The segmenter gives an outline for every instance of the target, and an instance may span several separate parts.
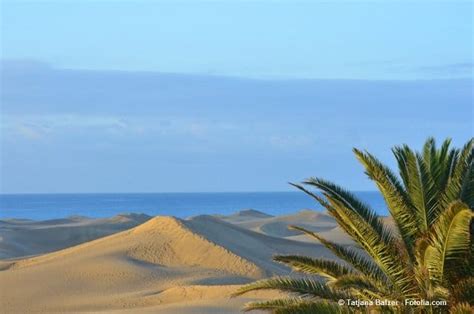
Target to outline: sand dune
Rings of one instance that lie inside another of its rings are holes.
[[[322,236],[332,241],[344,244],[352,244],[353,242],[343,232],[337,225],[334,219],[325,212],[310,210],[302,210],[297,213],[283,216],[268,216],[266,217],[252,213],[252,215],[246,215],[244,213],[221,217],[224,220],[240,227],[271,236],[278,237],[301,242],[314,242],[314,240],[302,234],[302,232],[288,229],[288,225],[295,225],[303,227],[309,230],[317,232]]]
[[[230,215],[213,215],[216,217],[220,219],[234,223],[245,222],[253,220],[257,220],[262,219],[274,217],[274,216],[255,210],[251,209],[245,209],[247,210],[242,210]]]
[[[42,221],[38,221],[21,219],[10,219],[0,220],[0,259],[18,257],[41,254],[54,251],[92,240],[134,227],[142,223],[152,217],[142,214],[122,214],[109,218],[95,219],[77,216],[63,219],[58,219]]]
[[[213,239],[214,242],[236,253],[240,256],[245,256],[251,261],[263,269],[267,271],[266,275],[286,273],[288,269],[281,265],[272,262],[271,259],[274,254],[302,254],[312,256],[320,256],[333,257],[325,249],[318,245],[307,243],[300,243],[283,238],[275,237],[267,235],[243,228],[239,226],[228,223],[211,216],[198,216],[184,222],[188,227],[209,239]]]
[[[259,217],[255,215],[247,216],[237,215],[232,215],[221,218],[226,221],[247,229],[273,236],[283,237],[301,234],[301,232],[288,229],[288,226],[293,224],[310,228],[316,231],[324,231],[335,227],[336,223],[333,218],[324,212],[309,210],[303,210],[294,214],[282,216]]]
[[[245,298],[228,299],[230,295],[240,284],[274,274],[285,274],[289,271],[283,266],[271,262],[271,255],[279,253],[302,254],[332,258],[331,254],[320,246],[271,236],[249,230],[210,216],[199,216],[185,220],[169,217],[155,217],[134,228],[58,251],[34,257],[17,260],[5,260],[0,263],[0,281],[2,288],[0,296],[0,306],[5,313],[97,311],[116,312],[203,313],[238,313],[242,305],[250,300],[275,296],[275,293],[250,295]]]

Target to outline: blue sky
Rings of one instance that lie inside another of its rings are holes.
[[[307,2],[259,1],[252,3],[248,1],[83,1],[25,2],[3,1],[2,20],[3,57],[10,59],[33,59],[51,63],[59,67],[88,69],[150,71],[229,75],[234,76],[276,78],[303,78],[408,79],[442,77],[465,77],[472,74],[472,2],[398,1],[351,1]]]
[[[389,148],[403,142],[419,147],[427,136],[452,137],[457,146],[473,135],[473,99],[472,2],[340,2],[284,3],[277,1],[229,1],[208,2],[184,1],[173,2],[87,1],[79,3],[73,1],[33,3],[2,1],[1,134],[1,193],[261,191],[289,190],[287,183],[311,176],[323,176],[355,190],[375,189],[365,178],[351,152],[352,147],[368,149],[393,166]]]

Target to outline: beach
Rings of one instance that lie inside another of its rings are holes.
[[[59,312],[156,313],[240,313],[244,304],[251,301],[280,297],[282,293],[270,291],[253,292],[241,297],[232,298],[231,294],[243,284],[277,275],[297,275],[284,266],[271,260],[274,254],[297,254],[323,258],[336,259],[331,253],[316,241],[312,241],[297,231],[288,230],[288,225],[299,225],[318,232],[331,241],[351,245],[350,241],[326,212],[306,210],[282,216],[273,216],[254,210],[244,210],[230,215],[202,215],[182,219],[170,216],[150,216],[142,214],[124,214],[106,218],[73,217],[42,221],[19,219],[0,219],[0,280],[1,284],[0,305],[4,313]]]

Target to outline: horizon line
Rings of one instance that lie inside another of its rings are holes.
[[[298,190],[286,190],[284,191],[218,191],[190,192],[31,192],[25,193],[21,192],[7,193],[0,192],[0,196],[39,195],[89,195],[122,194],[240,194],[263,193],[302,193]],[[355,190],[349,189],[347,190],[353,193],[364,192],[380,192],[377,190]]]
[[[0,69],[3,71],[11,69],[19,68],[24,71],[40,69],[54,71],[65,71],[88,72],[94,73],[101,72],[119,73],[126,74],[149,75],[154,74],[159,75],[203,77],[219,79],[241,80],[277,82],[292,81],[346,81],[379,82],[402,82],[425,81],[439,81],[462,80],[474,80],[474,75],[458,76],[451,77],[447,76],[429,77],[409,77],[383,78],[371,77],[367,78],[341,77],[324,77],[297,75],[282,75],[260,74],[250,75],[246,74],[217,72],[212,70],[199,72],[167,71],[162,71],[155,69],[129,69],[107,68],[74,67],[64,66],[59,66],[51,62],[36,59],[10,58],[0,58]]]

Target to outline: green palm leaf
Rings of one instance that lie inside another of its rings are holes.
[[[367,206],[361,202],[351,193],[330,182],[324,180],[311,178],[303,183],[314,186],[322,190],[324,195],[329,202],[331,206],[327,208],[329,212],[343,229],[347,233],[370,255],[376,264],[380,267],[390,280],[396,290],[400,293],[408,296],[412,293],[413,287],[412,281],[413,276],[410,272],[410,268],[403,264],[406,259],[403,256],[407,254],[403,246],[399,245],[398,241],[376,213]]]
[[[474,208],[474,161],[471,161],[469,166],[468,167],[466,175],[465,175],[461,189],[461,194],[459,198],[462,201],[467,204],[470,208]]]
[[[304,184],[316,187],[323,191],[323,193],[331,204],[331,200],[345,211],[338,211],[334,204],[329,208],[327,208],[331,214],[335,209],[338,215],[348,210],[364,224],[372,230],[381,240],[388,241],[392,240],[392,236],[378,216],[370,207],[360,201],[350,192],[328,181],[317,178],[311,178],[303,182]]]
[[[439,150],[436,148],[436,144],[434,138],[429,138],[426,142],[423,149],[423,161],[427,166],[430,174],[436,186],[438,192],[444,191],[451,175],[451,169],[454,164],[458,154],[458,149],[450,149],[451,139],[446,139],[441,146]]]
[[[261,290],[277,290],[285,292],[295,293],[301,296],[317,297],[329,300],[337,300],[350,298],[350,294],[346,292],[336,291],[332,289],[325,284],[315,280],[307,278],[277,277],[260,280],[242,287],[235,292],[233,296],[241,295],[250,291]]]
[[[451,203],[459,198],[467,204],[471,205],[474,202],[472,192],[467,193],[467,191],[472,191],[472,171],[474,155],[474,139],[471,139],[462,149],[451,166],[450,175],[445,189],[441,197],[441,206],[446,209]]]
[[[291,267],[295,270],[301,272],[313,275],[319,275],[327,278],[328,279],[333,280],[341,276],[353,273],[351,269],[343,265],[339,262],[328,260],[320,259],[316,259],[308,257],[295,255],[278,255],[272,258],[278,262],[285,264]]]
[[[386,290],[391,288],[391,284],[385,274],[377,264],[376,264],[366,256],[364,256],[353,248],[334,243],[325,239],[317,234],[304,228],[296,226],[290,226],[291,229],[298,230],[319,241],[337,256],[349,264],[360,273],[365,275],[368,279],[372,281],[372,284],[380,289],[385,289]]]
[[[393,148],[393,152],[398,162],[401,177],[403,181],[407,194],[410,199],[410,202],[420,224],[418,229],[422,232],[428,230],[432,222],[437,217],[434,215],[437,208],[435,185],[428,170],[429,165],[426,165],[425,159],[411,150],[406,144],[405,146]]]
[[[422,223],[419,216],[414,209],[409,197],[399,180],[388,167],[384,166],[380,161],[369,153],[354,149],[355,155],[365,168],[367,174],[376,184],[383,196],[390,212],[396,224],[399,233],[405,245],[408,254],[413,261],[414,258],[413,247],[418,226]]]
[[[472,211],[466,204],[459,202],[454,202],[440,217],[434,226],[430,234],[430,246],[426,249],[425,258],[425,263],[430,273],[431,279],[440,284],[444,283],[450,275],[450,271],[459,272],[466,266],[466,261],[471,249],[470,229],[471,221],[474,215]]]
[[[341,276],[336,280],[329,283],[332,288],[344,290],[354,289],[362,291],[371,291],[371,297],[377,297],[381,299],[380,291],[378,291],[378,288],[371,284],[370,280],[364,275],[349,274]]]
[[[281,314],[310,314],[319,313],[336,314],[353,313],[349,309],[338,305],[335,303],[322,300],[315,301],[307,300],[300,298],[291,298],[287,299],[279,299],[261,302],[255,302],[246,304],[244,308],[245,311],[260,310],[270,310],[274,313]]]

